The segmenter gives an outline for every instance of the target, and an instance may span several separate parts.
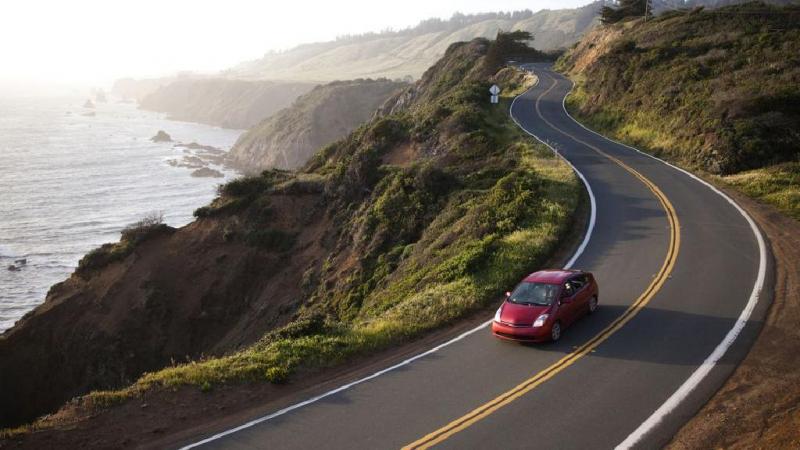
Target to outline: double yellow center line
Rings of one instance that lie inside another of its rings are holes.
[[[593,350],[627,323],[647,305],[667,280],[674,266],[680,246],[680,225],[674,208],[663,192],[653,183],[640,173],[616,158],[608,154],[597,147],[555,126],[541,114],[540,100],[556,86],[557,82],[553,78],[553,84],[536,98],[536,111],[541,120],[558,132],[580,144],[584,145],[617,164],[641,181],[657,198],[666,212],[670,228],[670,241],[665,259],[660,269],[648,287],[624,313],[591,339],[558,361],[513,388],[446,425],[403,447],[404,450],[419,449],[426,449],[442,442],[457,433],[465,429],[531,391]]]

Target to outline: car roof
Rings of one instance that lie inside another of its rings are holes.
[[[543,270],[532,273],[526,277],[523,281],[528,282],[536,282],[557,284],[563,282],[572,275],[584,273],[583,271],[577,270],[573,270],[554,269],[550,270]]]

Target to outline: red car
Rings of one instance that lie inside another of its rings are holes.
[[[564,329],[585,314],[591,314],[597,310],[599,292],[597,283],[591,273],[574,270],[542,270],[529,275],[511,292],[506,293],[506,299],[497,311],[492,324],[492,333],[502,339],[527,342],[554,341],[559,340]]]

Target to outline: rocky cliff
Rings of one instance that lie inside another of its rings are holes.
[[[280,110],[288,106],[298,97],[314,87],[313,83],[293,82],[249,81],[218,78],[207,78],[203,79],[178,79],[156,89],[141,99],[140,107],[147,110],[166,113],[171,119],[196,122],[228,128],[245,129],[250,128]]]
[[[345,136],[372,117],[378,107],[397,91],[409,85],[405,83],[381,79],[334,82],[319,86],[301,96],[289,107],[269,117],[241,136],[229,153],[229,160],[232,165],[245,173],[256,173],[269,168],[296,169],[304,165],[317,150]]]

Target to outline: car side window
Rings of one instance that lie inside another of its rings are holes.
[[[569,281],[565,283],[563,287],[565,295],[569,297],[573,295],[576,291],[575,287],[572,283],[572,281]]]
[[[582,276],[578,276],[568,281],[568,283],[572,285],[575,292],[579,291],[585,284],[584,278]]]

